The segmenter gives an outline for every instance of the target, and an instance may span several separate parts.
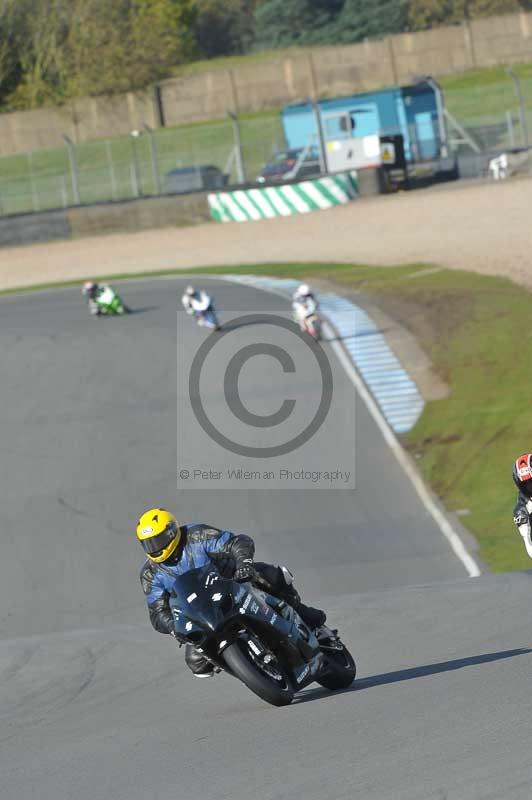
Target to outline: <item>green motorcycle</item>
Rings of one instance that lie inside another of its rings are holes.
[[[93,313],[97,315],[122,315],[126,313],[130,313],[130,309],[126,306],[121,298],[115,290],[110,286],[106,285],[102,285],[93,299],[94,307]]]

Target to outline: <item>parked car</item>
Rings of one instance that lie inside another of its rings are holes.
[[[289,149],[275,154],[272,158],[265,166],[257,177],[257,182],[262,183],[272,183],[279,182],[293,178],[313,176],[320,174],[320,162],[317,148],[308,149],[305,154],[303,147],[295,149]]]
[[[210,189],[220,189],[226,186],[229,177],[217,167],[212,165],[198,165],[198,166],[179,168],[174,169],[165,174],[165,191],[168,193],[185,193]]]

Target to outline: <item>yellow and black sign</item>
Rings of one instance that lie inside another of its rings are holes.
[[[381,142],[381,159],[382,163],[387,164],[394,164],[396,159],[396,154],[395,145],[390,142]]]

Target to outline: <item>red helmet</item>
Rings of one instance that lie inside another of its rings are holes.
[[[532,453],[525,453],[517,458],[513,466],[512,474],[514,482],[519,490],[521,492],[528,497],[532,498]]]

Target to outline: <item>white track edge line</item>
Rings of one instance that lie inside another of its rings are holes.
[[[480,569],[473,557],[468,552],[464,544],[447,519],[431,497],[422,479],[414,468],[371,395],[339,342],[333,340],[331,344],[347,375],[362,399],[400,465],[409,478],[424,506],[433,518],[455,554],[462,563],[470,577],[479,577],[481,573]]]

